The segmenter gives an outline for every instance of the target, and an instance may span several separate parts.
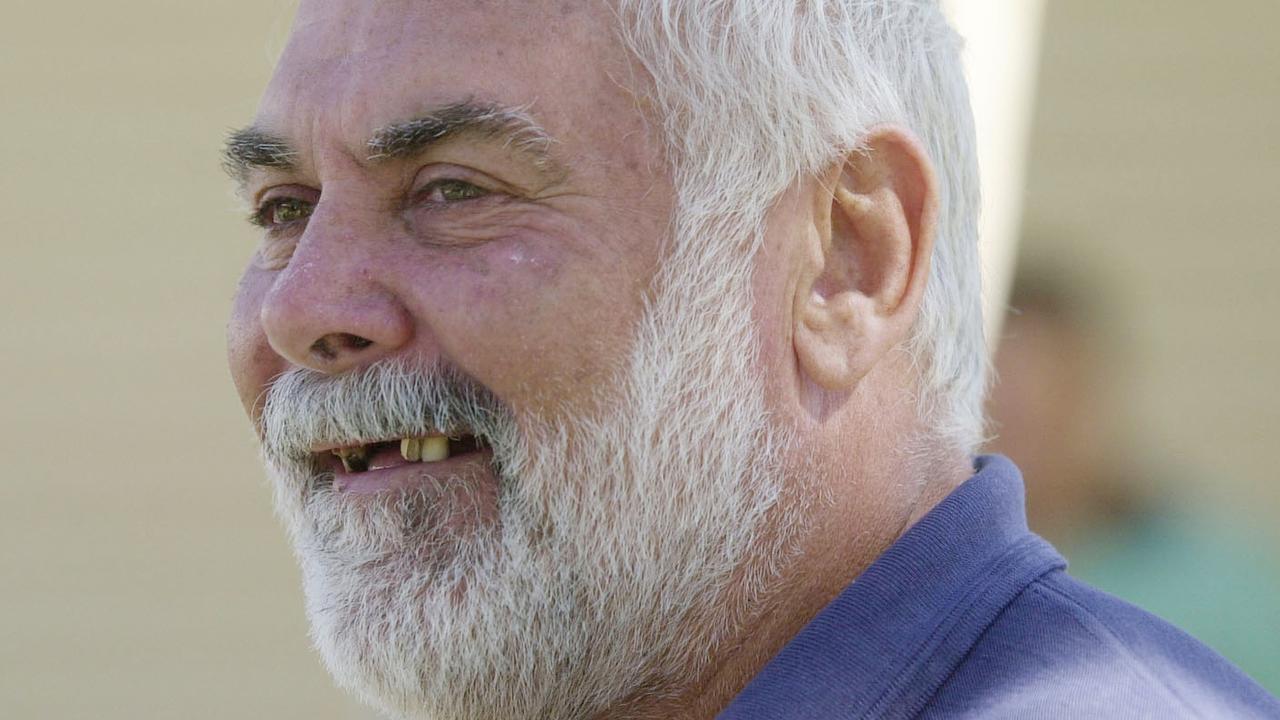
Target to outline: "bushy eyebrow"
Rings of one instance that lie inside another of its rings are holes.
[[[439,107],[407,120],[399,121],[377,129],[366,143],[367,161],[378,163],[412,158],[449,139],[466,135],[500,143],[526,156],[539,171],[555,174],[561,170],[550,154],[552,141],[548,133],[523,109],[469,101],[464,101]],[[296,169],[297,150],[286,139],[257,125],[230,132],[223,153],[223,168],[243,186],[250,171],[257,169]]]
[[[551,138],[524,109],[465,101],[440,107],[411,119],[390,124],[375,131],[367,144],[369,160],[377,162],[412,157],[424,152],[433,145],[459,135],[471,135],[494,141],[525,154],[541,169],[550,169],[555,165],[550,155]]]
[[[231,177],[241,183],[245,181],[247,175],[252,169],[261,168],[294,169],[297,153],[287,140],[273,133],[253,126],[231,132],[226,141],[223,153],[223,167]]]

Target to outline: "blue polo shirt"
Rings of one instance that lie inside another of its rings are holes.
[[[819,614],[763,669],[719,716],[722,720],[836,718],[1280,718],[1280,703],[1221,656],[1164,621],[1067,576],[1063,557],[1026,527],[1022,479],[1016,467],[1004,457],[988,456],[976,460],[974,475],[910,529]]]

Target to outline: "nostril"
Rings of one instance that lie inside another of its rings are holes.
[[[325,336],[314,342],[310,348],[310,352],[315,356],[327,361],[334,361],[345,351],[358,351],[373,345],[373,341],[353,334],[345,333],[334,333]]]

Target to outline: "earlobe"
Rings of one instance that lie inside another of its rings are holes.
[[[918,312],[928,274],[935,225],[937,193],[932,167],[920,143],[906,130],[885,125],[869,132],[861,145],[828,173],[815,201],[815,241],[821,245],[819,260],[797,286],[794,345],[799,369],[821,387],[833,391],[851,390],[891,349],[907,339]]]
[[[866,338],[875,334],[868,325],[876,322],[875,314],[866,305],[868,298],[850,293],[841,293],[830,299],[815,293],[804,306],[803,314],[796,328],[795,348],[801,368],[821,387],[834,391],[850,389],[865,373],[865,359],[860,357],[867,348]]]

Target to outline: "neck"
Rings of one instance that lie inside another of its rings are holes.
[[[894,467],[880,467],[881,474],[858,473],[862,477],[814,477],[807,483],[843,490],[828,501],[810,504],[800,509],[810,517],[806,528],[790,547],[775,581],[762,598],[728,597],[724,603],[729,607],[748,607],[733,637],[717,647],[712,663],[701,677],[676,691],[645,688],[626,701],[598,716],[596,720],[650,720],[665,719],[710,720],[727,706],[783,647],[908,529],[973,473],[967,458],[954,458],[922,469],[900,462]],[[741,577],[769,571],[760,564],[743,570]],[[786,508],[776,514],[785,518]]]

